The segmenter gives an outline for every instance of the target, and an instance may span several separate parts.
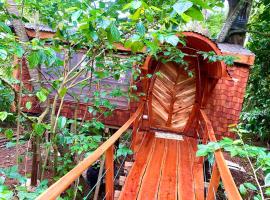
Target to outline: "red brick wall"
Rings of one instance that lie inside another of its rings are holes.
[[[232,67],[228,67],[228,70],[233,79],[233,80],[220,79],[217,84],[206,106],[205,110],[209,118],[212,123],[213,128],[218,138],[221,136],[225,136],[234,137],[234,134],[228,131],[228,126],[231,124],[235,124],[239,122],[239,118],[242,107],[245,92],[249,74],[249,67],[245,65],[236,64],[236,65]]]

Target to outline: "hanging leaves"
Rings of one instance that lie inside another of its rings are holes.
[[[176,2],[173,6],[174,11],[178,13],[180,15],[186,11],[193,6],[193,3],[191,1],[185,0],[180,0]]]
[[[110,26],[108,32],[107,30],[107,35],[108,39],[111,43],[120,41],[121,37],[120,38],[120,33],[118,29],[115,24],[116,23],[112,23]]]

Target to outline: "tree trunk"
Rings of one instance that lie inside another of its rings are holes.
[[[29,41],[29,39],[26,32],[24,25],[20,19],[20,17],[18,9],[16,3],[12,0],[7,0],[7,10],[9,14],[13,15],[18,17],[18,19],[12,19],[11,22],[15,31],[16,35],[18,36],[20,41],[25,42]]]
[[[236,5],[231,12],[230,11],[224,25],[223,26],[220,33],[219,34],[218,39],[217,37],[217,42],[224,42],[234,21],[235,21],[237,17],[240,12],[240,11],[243,7],[244,3],[244,1],[240,0]]]

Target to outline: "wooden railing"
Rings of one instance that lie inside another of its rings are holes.
[[[206,200],[214,200],[219,186],[220,180],[221,180],[224,186],[227,196],[229,200],[242,200],[242,198],[235,183],[228,167],[224,158],[222,151],[219,149],[214,152],[215,162],[212,169],[212,172],[210,181],[206,198]],[[207,143],[208,141],[212,142],[216,142],[217,141],[210,121],[207,116],[203,110],[200,110],[198,119],[198,123],[196,128],[198,135],[200,135],[203,139],[203,143]]]
[[[117,131],[105,142],[91,154],[65,175],[52,185],[36,199],[38,200],[54,200],[64,192],[76,179],[80,177],[82,173],[86,170],[95,162],[105,153],[105,165],[106,173],[105,180],[106,184],[105,188],[106,192],[106,199],[110,200],[114,199],[114,158],[114,144],[129,127],[133,124],[133,138],[137,131],[139,123],[138,122],[142,118],[144,103],[141,103],[136,111],[122,127]]]

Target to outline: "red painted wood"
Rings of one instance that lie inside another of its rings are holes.
[[[138,195],[137,199],[140,200],[144,199],[147,200],[156,199],[158,192],[159,182],[161,177],[162,169],[164,163],[163,160],[166,155],[165,148],[165,140],[163,139],[156,139],[156,142],[154,150],[144,176],[142,181],[141,188]]]
[[[114,198],[114,146],[110,146],[106,152],[105,155],[105,169],[106,171],[105,180],[106,186],[105,184],[106,192],[106,200],[113,200]]]
[[[150,158],[152,150],[155,144],[154,142],[153,135],[149,133],[148,132],[145,138],[139,151],[134,164],[131,169],[123,187],[120,195],[119,200],[136,199],[140,187],[140,183],[143,175],[147,166],[149,158]]]
[[[199,158],[201,157],[196,157],[197,145],[197,140],[196,140],[192,138],[187,138],[189,143],[190,149],[190,154],[192,157],[193,163],[192,168],[193,166],[193,176],[194,180],[195,192],[196,200],[203,200],[204,198],[204,181],[203,164],[203,160]]]
[[[186,138],[184,138],[184,141],[179,141],[179,155],[178,153],[179,159],[178,178],[178,199],[186,200],[186,199],[190,200],[194,200],[195,198],[195,193],[193,176],[192,169],[191,164],[192,166],[192,162],[189,150],[189,146],[188,142]]]
[[[215,200],[217,191],[221,177],[220,176],[220,172],[219,174],[218,168],[216,164],[216,162],[213,167],[211,178],[208,189],[206,200]]]
[[[164,166],[162,171],[162,175],[159,188],[158,197],[159,200],[173,200],[177,199],[177,178],[178,158],[178,148],[177,141],[175,140],[167,140],[166,143],[167,152],[166,154]]]

